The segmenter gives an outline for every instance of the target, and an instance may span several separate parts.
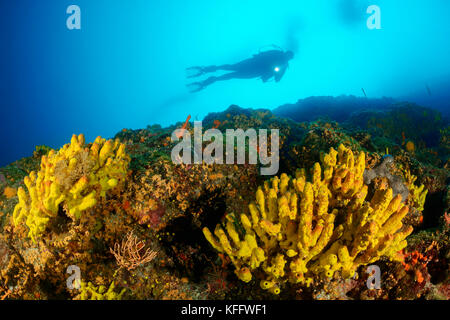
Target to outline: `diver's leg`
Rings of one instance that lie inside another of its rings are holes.
[[[216,81],[218,77],[212,76],[205,80],[188,84],[187,86],[190,90],[190,92],[197,92],[202,90],[208,86]]]
[[[231,71],[235,71],[235,64],[229,65],[231,64],[223,64],[225,65],[221,65],[217,66],[215,65],[204,67],[201,69],[205,72],[203,73],[214,72],[215,72],[219,70]]]
[[[219,70],[231,71],[235,71],[239,68],[237,68],[237,64],[231,64],[233,65],[227,64],[223,64],[225,65],[221,65],[217,66],[215,65],[203,67],[198,66],[192,67],[186,69],[187,73],[187,78],[192,78],[200,76],[206,73],[210,73],[215,72]]]
[[[230,73],[219,76],[212,76],[203,81],[197,82],[192,83],[187,85],[190,89],[191,92],[197,92],[202,90],[208,86],[218,81],[228,80],[231,79],[235,78],[239,78],[239,73],[235,72]]]
[[[255,68],[255,63],[254,59],[250,58],[252,59],[246,59],[234,64],[227,64],[216,66],[215,65],[211,66],[204,67],[201,69],[205,72],[214,72],[220,70],[231,71],[240,72],[240,73],[244,72],[244,73],[251,69]]]

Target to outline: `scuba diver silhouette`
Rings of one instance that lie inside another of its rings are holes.
[[[276,82],[280,81],[289,66],[289,61],[294,58],[294,53],[292,51],[270,50],[255,54],[250,58],[234,64],[227,64],[216,66],[215,65],[211,66],[201,67],[199,66],[187,68],[188,73],[192,72],[194,74],[188,75],[188,78],[194,78],[211,72],[215,72],[219,70],[232,71],[232,72],[217,76],[212,76],[202,81],[191,83],[187,85],[191,92],[197,92],[218,81],[233,79],[240,79],[261,78],[262,82],[267,82],[273,77]]]

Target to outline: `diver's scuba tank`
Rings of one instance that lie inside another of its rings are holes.
[[[274,44],[269,44],[271,45],[266,45],[262,47],[259,48],[258,53],[264,52],[262,51],[264,50],[263,49],[268,48],[279,49],[277,50],[285,51],[284,49],[279,46]],[[263,51],[268,51],[270,50],[265,50]]]

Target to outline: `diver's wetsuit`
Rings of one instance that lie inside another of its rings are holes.
[[[288,67],[289,60],[293,58],[293,53],[290,51],[284,52],[280,50],[271,50],[255,54],[252,58],[244,60],[235,64],[228,64],[216,66],[198,67],[194,67],[187,69],[197,71],[197,73],[189,77],[196,77],[204,74],[221,70],[230,71],[234,71],[220,76],[212,76],[202,81],[192,83],[188,85],[192,89],[191,92],[199,91],[211,84],[218,81],[233,79],[238,79],[261,78],[264,83],[274,76],[276,83],[280,81]]]

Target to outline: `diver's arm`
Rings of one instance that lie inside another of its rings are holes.
[[[280,68],[280,70],[274,74],[275,81],[278,82],[281,80],[285,73],[288,67],[288,65],[284,66],[286,67]]]

